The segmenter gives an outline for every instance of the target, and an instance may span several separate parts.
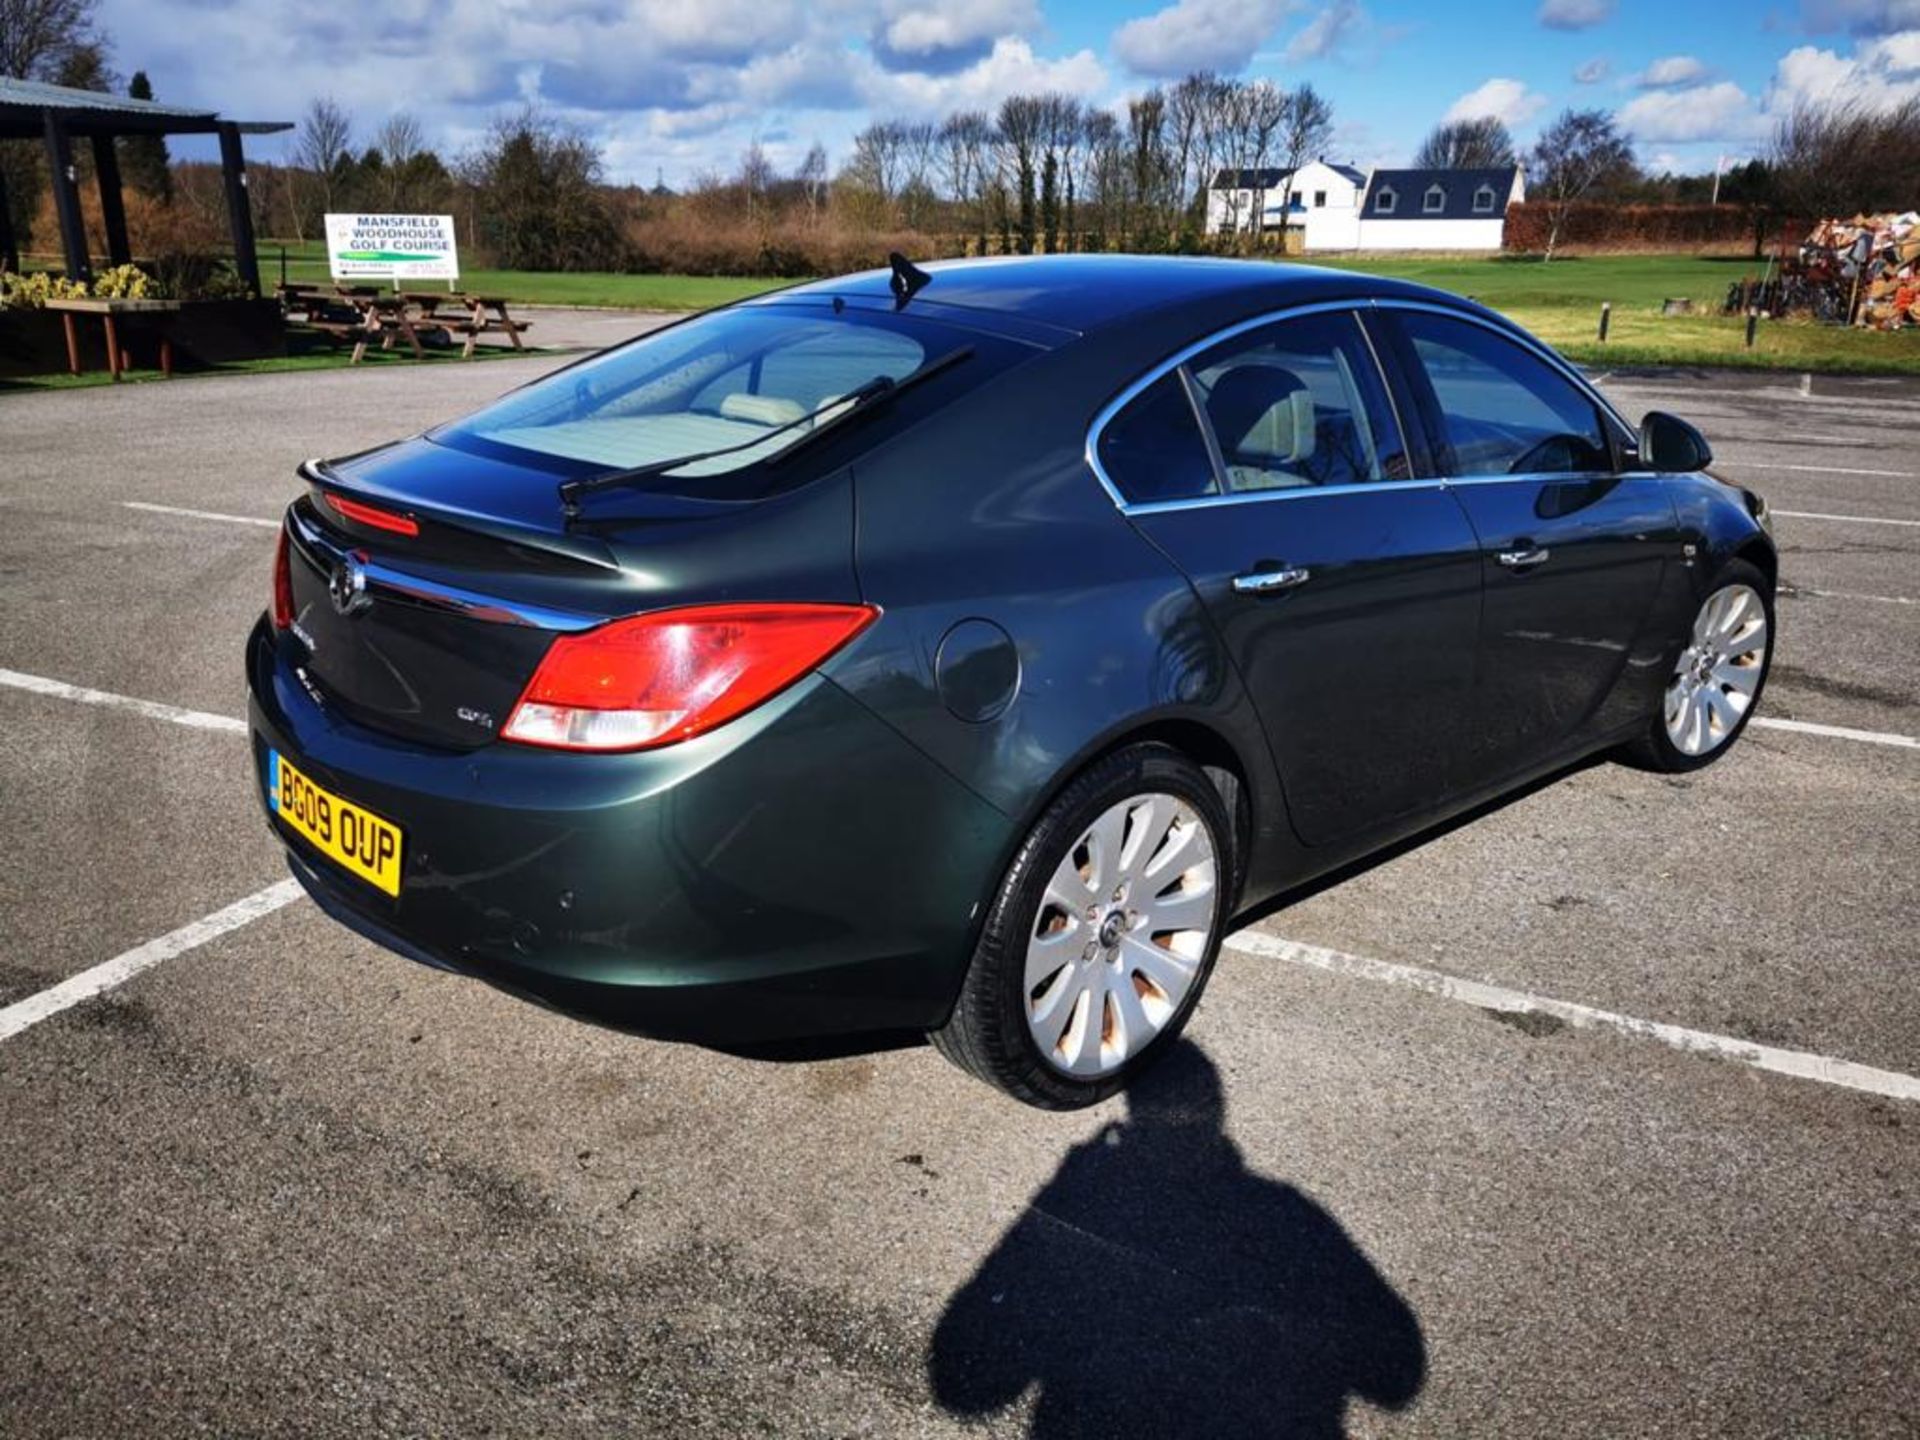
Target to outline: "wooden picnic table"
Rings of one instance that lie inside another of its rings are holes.
[[[376,335],[385,351],[404,338],[419,358],[425,358],[420,332],[436,330],[465,336],[461,358],[472,359],[481,334],[504,333],[515,349],[525,349],[520,337],[531,323],[511,318],[505,298],[450,292],[420,291],[387,292],[368,286],[326,288],[315,284],[290,282],[279,287],[282,304],[290,311],[298,310],[306,316],[306,323],[339,343],[354,340],[352,363],[359,363]],[[354,319],[329,319],[329,309],[355,311]]]
[[[108,366],[113,381],[118,382],[129,365],[128,353],[121,346],[117,318],[135,315],[167,315],[176,313],[182,308],[179,301],[151,299],[88,298],[84,299],[49,299],[44,308],[61,312],[70,372],[76,376],[83,373],[76,316],[97,315],[103,322]],[[159,338],[159,355],[163,377],[172,378],[172,342],[163,324]]]

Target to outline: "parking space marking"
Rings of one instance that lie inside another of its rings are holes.
[[[1373,959],[1293,941],[1247,929],[1227,938],[1225,948],[1365,980],[1418,990],[1433,996],[1505,1014],[1542,1014],[1576,1027],[1606,1030],[1628,1038],[1656,1042],[1687,1053],[1733,1061],[1780,1074],[1902,1100],[1920,1101],[1920,1077],[1881,1069],[1810,1052],[1791,1050],[1630,1016],[1454,976],[1426,968]]]
[[[1873,732],[1817,723],[1757,716],[1751,722],[1754,727],[1901,748],[1920,748],[1920,738],[1892,732]]]
[[[267,519],[146,502],[129,502],[122,502],[124,507],[146,512],[164,514],[228,523],[279,529],[281,522],[277,519]]]
[[[246,723],[232,717],[187,709],[166,704],[73,685],[61,681],[0,668],[0,685],[78,703],[114,707],[192,728],[225,732],[246,733]]]
[[[1742,461],[1728,461],[1729,467],[1736,469],[1755,469],[1882,478],[1918,478],[1913,473],[1889,470]]]
[[[1776,517],[1797,518],[1824,521],[1875,524],[1908,527],[1920,527],[1920,519],[1912,519],[1877,517],[1819,512],[1801,512],[1773,509],[1769,513]]]
[[[1910,597],[1877,595],[1858,592],[1835,591],[1808,587],[1795,586],[1782,593],[1784,598],[1817,598],[1911,606],[1920,602]]]
[[[116,987],[160,963],[205,944],[289,904],[304,892],[296,881],[289,878],[80,973],[44,991],[0,1009],[0,1041],[4,1041],[44,1019]]]

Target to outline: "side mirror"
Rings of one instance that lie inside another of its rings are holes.
[[[1653,411],[1644,416],[1640,429],[1638,450],[1642,466],[1663,473],[1687,473],[1702,470],[1712,462],[1712,451],[1704,436],[1691,424],[1667,412]]]

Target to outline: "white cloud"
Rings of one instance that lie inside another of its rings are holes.
[[[1735,83],[1724,81],[1692,88],[1654,90],[1632,99],[1614,117],[1622,131],[1637,141],[1672,144],[1716,140],[1744,140],[1757,138],[1766,128],[1749,96]]]
[[[1512,129],[1529,122],[1547,105],[1546,97],[1529,89],[1521,80],[1496,76],[1453,102],[1442,118],[1448,122],[1493,117]]]
[[[1603,57],[1597,57],[1579,65],[1573,72],[1573,79],[1578,85],[1589,85],[1596,84],[1604,80],[1611,72],[1611,62]]]
[[[1329,56],[1370,24],[1370,18],[1356,0],[1337,0],[1323,9],[1291,39],[1285,50],[1285,60],[1295,63]]]
[[[1539,22],[1549,28],[1565,30],[1581,30],[1595,27],[1610,19],[1614,12],[1616,0],[1542,0],[1538,13]]]
[[[883,0],[880,17],[872,36],[874,53],[890,68],[945,70],[978,60],[990,52],[995,42],[1006,37],[1030,34],[1039,28],[1041,19],[1036,0],[901,0]]]
[[[1689,55],[1675,55],[1657,59],[1635,77],[1633,83],[1643,89],[1674,87],[1693,85],[1703,81],[1708,75],[1707,67],[1696,57]]]
[[[985,58],[966,69],[950,74],[888,72],[862,58],[854,63],[857,97],[876,112],[934,119],[958,109],[993,109],[1009,94],[1058,91],[1086,98],[1103,91],[1108,75],[1096,56],[1087,49],[1054,60],[1038,55],[1024,39],[1000,39]]]
[[[1176,77],[1196,69],[1238,70],[1244,68],[1264,41],[1272,35],[1282,20],[1298,8],[1298,0],[1175,0],[1174,4],[1146,16],[1127,21],[1114,33],[1112,48],[1115,55],[1133,71],[1147,76]]]
[[[1856,44],[1854,56],[1844,57],[1831,50],[1808,46],[1795,48],[1779,60],[1767,104],[1771,113],[1786,114],[1799,102],[1849,101],[1874,110],[1884,110],[1920,94],[1920,26],[1914,30]]]

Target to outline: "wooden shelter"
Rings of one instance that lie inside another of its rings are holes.
[[[82,140],[91,146],[110,263],[120,265],[131,260],[116,143],[117,136],[211,134],[218,139],[236,270],[256,296],[261,286],[241,137],[292,130],[291,122],[239,122],[223,119],[215,112],[170,106],[93,91],[0,77],[0,140],[41,140],[45,146],[68,277],[90,281],[92,273],[73,149]],[[0,172],[0,267],[17,272],[21,264],[5,192],[4,174]]]

